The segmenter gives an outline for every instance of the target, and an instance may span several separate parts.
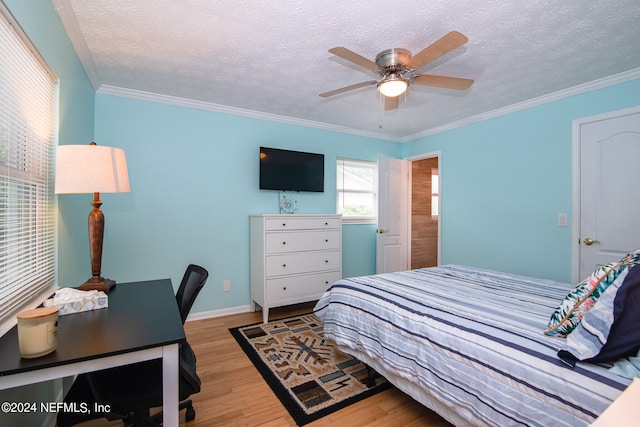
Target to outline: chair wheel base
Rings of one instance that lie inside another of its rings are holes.
[[[187,408],[185,416],[186,421],[191,421],[195,419],[196,415],[195,410],[191,407],[189,408]]]

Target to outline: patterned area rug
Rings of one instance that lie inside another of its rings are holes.
[[[381,391],[389,387],[389,383],[383,378],[356,359],[338,350],[334,343],[324,341],[322,322],[313,314],[306,314],[269,322],[229,329],[232,334],[299,426],[306,424]]]

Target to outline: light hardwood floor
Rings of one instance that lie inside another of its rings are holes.
[[[184,420],[184,410],[180,415],[180,427],[237,426],[262,426],[266,427],[297,426],[293,420],[231,335],[228,328],[261,322],[261,311],[188,322],[185,326],[187,337],[197,356],[197,372],[202,381],[202,392],[192,396],[197,419],[187,424]],[[409,426],[450,427],[445,420],[393,387],[307,425],[312,427],[335,426]],[[303,304],[270,310],[270,319],[280,318],[311,311],[313,304]],[[87,427],[118,426],[122,423],[97,420],[83,424]]]

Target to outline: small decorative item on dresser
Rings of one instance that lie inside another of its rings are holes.
[[[282,194],[280,201],[280,209],[282,213],[289,214],[293,214],[297,208],[297,201],[289,197],[288,197],[284,194]]]
[[[58,308],[53,307],[47,308],[39,308],[18,313],[17,318],[17,322],[19,349],[21,357],[26,358],[34,358],[46,355],[56,350],[57,344],[57,334]]]

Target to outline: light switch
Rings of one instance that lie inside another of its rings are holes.
[[[568,217],[566,213],[559,213],[558,215],[557,224],[558,226],[563,227],[567,227],[568,225]]]

